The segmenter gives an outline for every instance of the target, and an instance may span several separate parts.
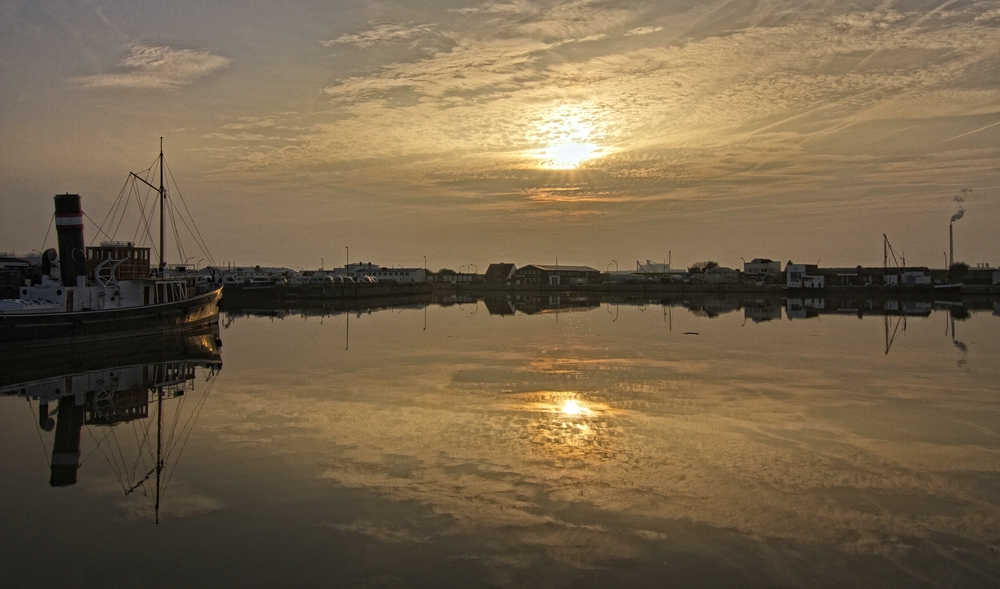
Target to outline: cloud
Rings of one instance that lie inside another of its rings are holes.
[[[664,27],[658,26],[647,26],[645,27],[638,27],[626,32],[625,35],[628,36],[644,35],[662,31]]]
[[[450,12],[461,14],[503,14],[508,15],[536,13],[538,9],[532,6],[532,4],[526,0],[515,0],[507,2],[488,1],[476,7],[469,7],[458,9],[449,9]]]
[[[320,41],[322,45],[328,47],[339,44],[347,44],[365,48],[407,40],[427,34],[431,32],[431,25],[393,24],[380,24],[360,33],[344,35],[332,40]]]
[[[115,73],[100,74],[75,79],[77,83],[85,87],[110,88],[160,89],[171,89],[192,84],[196,80],[228,66],[233,60],[209,52],[167,47],[156,47],[144,45],[133,45],[129,56],[120,62]]]

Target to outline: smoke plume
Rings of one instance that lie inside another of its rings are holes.
[[[965,200],[963,195],[973,191],[967,188],[962,188],[962,195],[955,196],[953,200],[958,204],[958,209],[951,218],[951,222],[955,222],[963,217],[965,213],[965,210],[962,204]]]

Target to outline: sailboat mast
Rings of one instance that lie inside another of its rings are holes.
[[[160,261],[159,265],[161,276],[165,265],[164,234],[164,207],[166,195],[164,183],[163,143],[163,136],[160,139],[161,148],[159,156],[160,171],[160,184],[159,188],[160,196],[160,216],[159,239]]]

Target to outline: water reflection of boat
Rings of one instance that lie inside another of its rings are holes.
[[[199,281],[185,273],[186,268],[168,268],[164,261],[164,208],[167,198],[163,175],[163,149],[158,156],[160,183],[156,197],[160,208],[159,266],[151,269],[151,247],[138,247],[132,242],[106,241],[95,247],[84,247],[83,214],[80,195],[64,194],[55,196],[55,220],[59,250],[49,249],[42,253],[41,274],[19,288],[16,299],[0,299],[0,349],[46,346],[87,338],[97,341],[199,326],[217,320],[217,305],[222,293],[220,285]],[[127,203],[116,207],[109,219],[115,224],[117,211],[123,216]],[[137,175],[130,173],[130,179],[157,188]],[[140,203],[145,221],[147,207]]]
[[[178,455],[195,419],[179,419],[187,396],[194,391],[198,369],[207,372],[202,399],[186,402],[194,412],[199,411],[222,365],[217,323],[208,328],[108,343],[96,348],[88,342],[51,348],[44,353],[24,351],[5,361],[0,378],[0,395],[21,397],[37,404],[39,436],[44,441],[43,432],[53,432],[49,485],[60,487],[76,484],[79,470],[86,459],[81,459],[81,439],[84,428],[107,429],[105,434],[96,433],[97,447],[88,456],[100,453],[109,461],[126,495],[140,491],[151,500],[157,522],[171,453]],[[112,430],[129,425],[136,429],[136,436],[115,436]],[[128,461],[121,441],[134,439],[137,446],[129,449],[136,457]],[[174,405],[174,419],[165,419],[165,401]]]

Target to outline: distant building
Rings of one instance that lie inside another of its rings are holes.
[[[241,283],[251,281],[264,281],[277,280],[283,278],[288,278],[296,273],[291,269],[283,267],[249,266],[239,266],[227,265],[225,266],[208,266],[201,271],[204,272],[222,276],[230,282]]]
[[[366,263],[359,263],[349,264],[343,268],[344,273],[357,280],[358,279],[367,276],[373,277],[380,282],[409,283],[422,283],[427,282],[427,273],[425,269],[421,268],[410,268],[396,267],[394,268],[379,266],[370,262]],[[341,273],[337,270],[336,274]]]
[[[902,273],[903,283],[908,286],[921,285],[931,285],[931,278],[925,271],[907,271]]]
[[[32,263],[28,259],[19,257],[12,254],[0,253],[0,299],[12,299],[17,298],[20,286],[24,286],[26,280],[30,278],[32,270]]]
[[[476,274],[462,273],[457,272],[451,269],[441,269],[440,271],[428,274],[428,281],[439,284],[469,284],[479,277]]]
[[[512,285],[513,278],[517,269],[514,263],[494,263],[489,265],[484,276],[485,284],[497,286],[508,286]]]
[[[540,265],[528,265],[516,270],[513,277],[514,285],[535,286],[586,285],[600,282],[600,271],[590,267],[584,266]]]
[[[717,266],[704,271],[704,276],[705,282],[713,284],[720,284],[737,283],[739,280],[739,274],[736,270],[725,267]]]
[[[749,262],[745,262],[743,271],[746,276],[756,279],[768,278],[775,280],[781,275],[781,265],[780,261],[775,261],[764,258],[755,258]]]
[[[655,263],[647,259],[646,264],[641,264],[637,259],[635,273],[637,274],[649,276],[669,276],[671,272],[669,263]]]
[[[809,264],[795,264],[790,262],[786,266],[786,287],[791,288],[821,289],[826,287],[825,275],[819,273],[817,265]]]

